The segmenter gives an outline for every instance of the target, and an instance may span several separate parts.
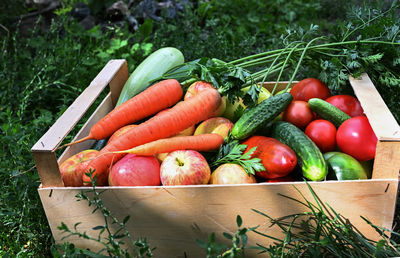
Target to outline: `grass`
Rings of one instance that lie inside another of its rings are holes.
[[[199,1],[196,6],[187,6],[188,9],[174,18],[166,18],[160,22],[147,20],[147,25],[134,34],[125,27],[116,27],[110,24],[86,31],[68,17],[68,12],[77,1],[63,1],[63,6],[54,17],[49,29],[44,29],[40,26],[43,20],[38,20],[32,31],[25,35],[14,22],[13,18],[28,12],[23,0],[10,2],[8,6],[0,5],[0,52],[0,126],[1,130],[0,179],[3,183],[0,199],[0,256],[25,257],[29,256],[42,257],[50,256],[54,244],[37,191],[40,181],[30,151],[33,145],[66,109],[102,68],[110,58],[127,58],[130,72],[150,52],[163,46],[173,46],[182,50],[187,61],[203,56],[215,57],[224,60],[231,60],[251,54],[280,47],[281,41],[280,36],[288,27],[297,28],[308,28],[311,23],[318,24],[325,31],[329,31],[331,24],[344,18],[345,10],[353,3],[349,1],[336,1],[334,9],[330,1],[276,1],[266,4],[262,1]],[[98,4],[99,9],[104,7]]]

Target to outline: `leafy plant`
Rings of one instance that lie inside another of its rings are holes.
[[[60,250],[69,252],[69,255],[74,254],[83,254],[92,257],[152,257],[154,248],[151,249],[146,239],[141,239],[135,240],[131,234],[126,228],[126,225],[130,219],[129,215],[124,218],[121,223],[105,206],[100,196],[105,191],[98,191],[96,187],[96,176],[93,176],[93,171],[88,171],[86,174],[90,179],[92,187],[89,191],[82,191],[76,195],[77,201],[87,201],[89,206],[94,206],[93,214],[97,211],[103,215],[105,224],[94,227],[93,230],[98,231],[97,237],[90,236],[85,232],[79,232],[78,227],[81,223],[79,222],[75,224],[73,230],[69,228],[66,224],[62,222],[58,229],[68,234],[61,239],[66,239],[71,236],[77,236],[81,238],[94,241],[101,244],[104,248],[96,252],[77,248],[70,244],[58,245],[59,249],[53,249],[53,255],[58,253]],[[127,241],[132,247],[123,248]],[[115,231],[111,229],[111,225],[116,226]],[[88,195],[89,193],[93,195],[92,200]],[[108,256],[103,255],[104,251]]]

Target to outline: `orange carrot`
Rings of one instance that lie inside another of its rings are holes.
[[[123,137],[123,136],[128,130],[133,128],[137,126],[136,124],[129,124],[131,125],[127,125],[120,128],[113,133],[110,137],[108,141],[108,143],[109,143],[116,139],[116,138]]]
[[[145,156],[151,156],[156,154],[161,153],[169,152],[177,150],[185,150],[189,149],[199,151],[208,151],[217,150],[224,141],[224,139],[221,135],[213,133],[203,134],[191,136],[179,136],[168,138],[161,139],[137,146],[131,149],[126,150],[122,151],[112,152],[113,153],[128,153],[140,155]]]
[[[104,154],[100,157],[95,159],[88,163],[86,170],[94,170],[94,174],[97,175],[97,181],[98,185],[104,185],[107,181],[108,173],[108,169],[111,164],[116,162],[124,156],[124,154],[105,154],[105,153],[130,149],[143,144],[160,139],[169,137],[174,135],[192,125],[210,118],[221,102],[221,98],[217,90],[213,89],[209,89],[201,92],[196,96],[185,101],[180,102],[167,111],[157,115],[142,123],[126,132],[123,137],[120,137],[111,142],[100,151],[99,155]],[[90,179],[83,174],[83,180],[87,185]]]
[[[183,94],[182,88],[177,80],[173,79],[168,79],[153,85],[144,91],[135,96],[113,110],[95,124],[92,127],[88,136],[74,142],[58,147],[61,148],[91,139],[95,139],[97,140],[104,139],[110,136],[121,127],[147,117],[175,104],[182,98]]]

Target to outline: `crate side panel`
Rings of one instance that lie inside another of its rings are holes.
[[[193,257],[204,256],[204,251],[196,243],[196,239],[206,240],[211,232],[215,232],[219,240],[224,240],[220,237],[223,232],[233,233],[237,230],[236,221],[236,215],[241,215],[245,226],[255,226],[260,225],[259,231],[277,237],[283,237],[276,227],[269,228],[270,224],[267,219],[251,210],[256,209],[269,215],[273,218],[306,211],[299,203],[287,199],[278,194],[286,195],[300,200],[301,196],[293,185],[311,201],[312,197],[305,183],[300,182],[292,185],[288,183],[226,186],[182,187],[166,187],[110,188],[102,194],[102,198],[106,206],[121,219],[129,214],[132,218],[128,223],[129,231],[137,237],[146,237],[152,246],[157,248],[155,253],[164,257]],[[311,183],[312,187],[323,202],[328,203],[338,212],[347,218],[369,238],[377,239],[377,233],[360,218],[360,214],[370,220],[373,224],[390,228],[393,220],[394,208],[396,198],[397,180],[362,180],[358,181],[336,182],[332,181]],[[76,202],[74,197],[78,190],[63,188],[55,188],[50,196],[50,188],[39,190],[44,207],[56,242],[60,242],[63,235],[55,228],[63,222],[72,227],[76,222],[83,222],[80,229],[92,233],[90,229],[103,223],[101,216],[91,214],[91,209],[83,202]],[[266,245],[271,243],[265,238],[253,233],[249,233],[249,246],[258,243]],[[92,247],[90,243],[80,240],[75,244],[83,248]]]
[[[400,172],[400,142],[382,141],[378,141],[377,145],[376,156],[374,161],[374,165],[372,179],[398,179]]]

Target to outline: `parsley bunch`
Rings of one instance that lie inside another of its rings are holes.
[[[257,147],[251,148],[248,152],[244,153],[248,145],[241,144],[236,140],[230,141],[224,143],[220,148],[217,154],[210,164],[210,166],[213,170],[219,166],[223,164],[230,163],[237,164],[243,167],[248,174],[255,175],[256,172],[264,171],[265,169],[261,162],[261,159],[257,158],[251,158],[252,154],[253,154]]]

